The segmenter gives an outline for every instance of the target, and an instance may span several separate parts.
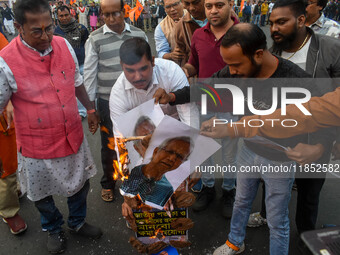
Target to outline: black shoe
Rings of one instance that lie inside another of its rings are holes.
[[[196,211],[200,211],[205,210],[215,197],[215,189],[214,187],[210,188],[206,186],[203,186],[203,188],[201,192],[198,195],[195,202],[192,207],[193,210]]]
[[[100,238],[102,235],[103,234],[100,228],[93,226],[85,222],[83,226],[77,231],[73,229],[70,228],[70,232],[73,234],[75,234],[91,238],[96,239]]]
[[[48,235],[47,248],[50,253],[55,254],[61,253],[65,251],[66,247],[66,241],[65,234],[62,230],[61,232],[52,234],[50,233],[48,233]]]
[[[225,190],[223,190],[222,203],[222,216],[225,218],[230,219],[232,216],[233,209],[233,205],[235,200],[235,195],[236,191],[237,190],[233,189],[229,191]]]

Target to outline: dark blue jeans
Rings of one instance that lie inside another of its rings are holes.
[[[101,179],[101,185],[103,189],[115,189],[115,181],[113,178],[114,173],[113,162],[114,159],[117,159],[116,152],[108,147],[110,137],[114,138],[112,127],[112,123],[110,117],[109,101],[99,98],[98,101],[98,110],[100,118],[100,126],[105,127],[108,133],[100,129],[101,139],[101,158],[103,171],[104,173]]]
[[[39,211],[41,216],[41,222],[42,228],[47,230],[50,233],[58,233],[62,230],[62,226],[64,222],[62,214],[59,211],[55,204],[52,196],[49,196],[41,200],[35,202],[35,205]],[[89,180],[87,180],[84,185],[82,189],[72,196],[67,198],[68,207],[69,209],[68,226],[73,229],[78,229],[82,226],[85,221],[86,215],[86,200],[89,189]]]
[[[266,15],[261,15],[261,23],[260,21],[261,25],[261,26],[265,26]]]

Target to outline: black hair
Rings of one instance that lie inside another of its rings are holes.
[[[296,18],[302,15],[306,15],[306,10],[307,2],[306,2],[303,0],[277,0],[274,5],[273,8],[273,10],[280,7],[289,7],[290,9],[294,14]]]
[[[150,46],[146,40],[140,37],[134,37],[124,41],[120,48],[119,53],[121,62],[128,65],[133,65],[137,63],[142,59],[144,55],[146,56],[148,60],[152,62],[152,55]]]
[[[58,12],[58,11],[62,11],[67,10],[70,14],[70,8],[68,6],[64,5],[61,6],[57,8],[57,14]]]
[[[317,2],[317,6],[323,7],[322,8],[320,12],[325,8],[328,2],[328,0],[318,0]]]
[[[18,0],[15,5],[14,12],[15,20],[21,25],[23,25],[26,21],[26,17],[25,13],[29,12],[30,13],[41,13],[46,12],[48,11],[51,16],[51,12],[49,4],[47,0]]]
[[[232,26],[227,32],[223,38],[221,44],[222,47],[227,48],[232,46],[238,44],[242,49],[243,54],[249,58],[252,59],[254,55],[257,50],[261,49],[265,50],[267,47],[266,37],[263,31],[256,25],[248,23],[243,23],[238,25]]]

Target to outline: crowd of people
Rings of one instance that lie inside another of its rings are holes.
[[[71,3],[64,5],[64,1],[60,1],[54,3],[50,2],[50,6],[53,17],[54,20],[56,25],[58,24],[58,8],[63,6],[67,7],[69,11],[71,16],[78,22],[87,28],[88,28],[92,31],[96,30],[96,29],[102,25],[101,22],[99,12],[99,7],[97,3],[93,1],[86,1],[86,4],[82,1]]]
[[[34,204],[40,214],[42,229],[47,232],[47,250],[51,253],[61,253],[67,249],[63,217],[54,203],[53,195],[66,196],[69,210],[67,225],[71,233],[97,239],[104,234],[101,229],[88,223],[86,219],[87,206],[86,200],[90,185],[89,181],[97,172],[81,122],[81,117],[87,117],[89,131],[93,134],[99,129],[101,142],[101,161],[103,172],[101,180],[101,199],[106,202],[114,202],[115,186],[113,160],[117,160],[117,152],[109,147],[110,139],[119,133],[117,122],[120,116],[152,98],[161,104],[164,114],[174,116],[184,123],[199,129],[200,123],[193,120],[193,115],[198,114],[197,105],[190,101],[190,79],[259,78],[252,98],[261,111],[271,104],[272,83],[266,82],[270,78],[286,78],[278,86],[285,88],[293,86],[289,78],[340,78],[340,60],[336,52],[340,52],[340,34],[338,2],[323,0],[310,1],[298,0],[277,0],[272,3],[244,1],[243,8],[234,8],[233,0],[166,0],[162,3],[144,2],[141,19],[131,22],[128,12],[132,8],[122,0],[101,0],[98,4],[89,1],[89,7],[81,1],[68,6],[61,2],[54,5],[45,0],[17,0],[13,12],[8,6],[1,12],[8,34],[15,34],[14,25],[19,35],[8,44],[4,34],[0,34],[0,204],[0,214],[14,235],[24,232],[28,227],[18,213],[20,208],[18,198],[17,179],[21,189]],[[336,159],[340,158],[340,143],[338,130],[331,126],[340,126],[338,109],[339,99],[337,85],[328,86],[311,82],[303,86],[315,97],[305,106],[321,118],[310,119],[296,116],[308,124],[299,129],[273,131],[266,127],[249,129],[238,126],[214,126],[212,117],[238,121],[240,117],[233,114],[234,106],[231,94],[220,95],[224,106],[202,117],[201,134],[215,138],[221,138],[223,165],[240,167],[261,165],[286,166],[304,165],[313,163],[328,164],[332,153]],[[295,221],[299,233],[315,229],[318,212],[319,196],[325,181],[326,174],[313,178],[296,178],[291,171],[278,177],[267,173],[248,174],[232,173],[223,175],[222,190],[222,216],[231,220],[227,242],[214,251],[214,255],[226,255],[239,254],[245,250],[246,226],[257,227],[267,223],[270,231],[270,255],[289,254],[290,225],[288,209],[294,178],[298,189]],[[216,196],[215,179],[213,173],[206,172],[189,185],[193,192],[197,193],[196,202],[191,208],[195,211],[207,210]],[[247,140],[239,149],[239,136],[251,137],[260,134],[290,149],[281,153]],[[251,208],[261,181],[263,185],[262,211],[251,214]],[[156,151],[157,157],[163,157],[170,161],[182,156],[166,149],[168,145]],[[146,32],[154,32],[157,58],[152,56]],[[267,38],[261,28],[268,22],[274,46],[268,48]],[[133,220],[132,209],[124,201],[121,214],[127,219]],[[152,172],[157,165],[156,160],[147,165],[147,172]],[[139,167],[134,174],[143,176],[144,168]],[[297,110],[289,105],[288,114],[294,115]],[[210,158],[203,164],[212,166],[214,159]],[[280,119],[276,111],[271,119]],[[186,149],[183,158],[189,156]],[[252,115],[249,111],[243,115]]]

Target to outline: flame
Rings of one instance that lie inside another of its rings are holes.
[[[149,238],[154,239],[158,238],[160,240],[165,238],[164,233],[163,235],[164,231],[163,232],[161,228],[160,228],[155,231],[155,235]]]
[[[101,126],[100,130],[108,134],[109,134],[109,130],[104,126]]]
[[[119,160],[113,160],[113,164],[114,170],[113,179],[116,180],[120,178],[123,181],[128,178],[128,166],[129,162],[128,153],[126,146],[126,143],[124,142],[123,135],[120,133],[114,137],[110,137],[108,138],[109,142],[107,146],[112,150],[115,150],[117,153],[118,158],[119,156]],[[103,132],[107,132],[107,128],[103,126],[101,129]]]

